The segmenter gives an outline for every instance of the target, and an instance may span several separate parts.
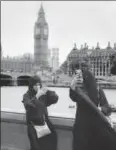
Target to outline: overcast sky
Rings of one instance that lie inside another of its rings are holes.
[[[89,47],[96,46],[96,43],[99,42],[101,47],[104,48],[107,46],[108,41],[110,41],[112,47],[116,39],[116,1],[103,1],[105,2],[97,1],[93,1],[95,2],[89,1],[43,1],[43,5],[47,22],[49,26],[49,41],[48,39],[49,48],[58,47],[60,51],[60,64],[66,59],[66,57],[73,47],[75,42],[77,44],[77,48],[81,48],[79,47],[87,41]],[[34,32],[34,25],[37,19],[39,8],[40,10],[41,1],[2,1],[1,4],[1,36],[3,55],[6,56],[6,55],[13,56],[20,55],[27,52],[32,53],[34,52],[34,40],[33,36]]]

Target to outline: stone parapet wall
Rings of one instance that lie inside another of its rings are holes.
[[[25,114],[17,113],[1,112],[1,150],[29,150],[30,148],[29,142],[27,134],[27,129],[25,117]],[[58,135],[58,150],[71,150],[72,144],[72,126],[74,122],[74,119],[67,119],[55,117],[50,117],[50,119],[54,125],[57,133]]]
[[[27,130],[25,114],[20,113],[2,112],[1,113],[1,150],[29,150],[30,148],[30,146],[27,134]],[[58,150],[72,150],[72,128],[74,121],[74,119],[70,118],[64,118],[54,117],[50,117],[50,119],[55,127],[58,137]],[[116,125],[114,125],[115,130],[116,129]]]

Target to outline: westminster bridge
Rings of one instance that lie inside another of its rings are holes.
[[[13,72],[8,71],[4,72],[1,72],[0,77],[1,75],[1,85],[13,85],[22,84],[22,81],[25,82],[23,81],[27,82],[27,81],[33,74],[34,73],[24,72]]]
[[[9,86],[10,85],[28,85],[28,81],[30,77],[31,78],[35,73],[36,72],[17,72],[5,71],[0,73],[1,86],[5,85]],[[39,72],[39,75],[43,77],[41,78],[45,81],[51,81],[52,79],[52,77],[51,76],[46,74],[46,72]]]
[[[15,85],[13,86],[19,85],[17,86],[24,85],[28,85],[28,81],[30,77],[31,78],[35,73],[36,72],[18,72],[4,71],[4,72],[2,71],[0,75],[1,84],[0,85],[3,86],[11,86]],[[97,82],[104,87],[108,86],[109,88],[113,86],[114,87],[116,87],[116,76],[112,76],[111,78],[111,76],[107,77],[97,76],[96,79]],[[42,71],[43,72],[38,72],[39,76],[41,77],[42,81],[50,84],[51,86],[53,82],[53,74],[48,72]],[[65,86],[69,86],[72,79],[72,77],[70,77],[64,74],[60,74],[62,75],[59,75],[59,80],[58,78],[57,86],[60,85]]]

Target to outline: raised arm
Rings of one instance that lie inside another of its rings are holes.
[[[46,99],[47,106],[49,106],[58,102],[58,96],[55,91],[48,90],[46,94],[47,96],[47,101]]]
[[[99,98],[100,102],[99,100],[100,106],[109,105],[108,101],[102,88],[99,88]]]
[[[71,83],[71,85],[69,91],[69,97],[70,97],[72,101],[77,102],[78,102],[78,101],[80,97],[78,94],[78,92],[76,92],[76,89],[80,87],[78,87],[76,76],[75,79],[74,77]]]
[[[27,92],[25,95],[24,93],[23,100],[22,101],[26,109],[30,106],[33,107],[35,107],[33,103],[31,102],[38,99],[36,97],[35,95],[34,97],[30,99],[29,95],[28,94]]]
[[[81,97],[80,98],[86,103],[86,106],[87,104],[89,108],[95,111],[92,111],[96,113],[95,114],[99,116],[104,122],[105,124],[106,122],[109,127],[109,123],[106,118],[103,114],[104,113],[101,113],[97,107],[90,99],[88,95],[83,92],[80,88],[78,88],[74,91],[79,94],[77,95]]]
[[[78,98],[79,98],[78,94],[73,90],[70,88],[69,91],[69,97],[70,97],[72,101],[77,102],[78,102]]]

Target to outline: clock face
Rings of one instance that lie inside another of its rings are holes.
[[[36,34],[40,34],[40,28],[36,28],[35,32]]]
[[[48,33],[48,29],[44,29],[44,35],[47,35]]]

